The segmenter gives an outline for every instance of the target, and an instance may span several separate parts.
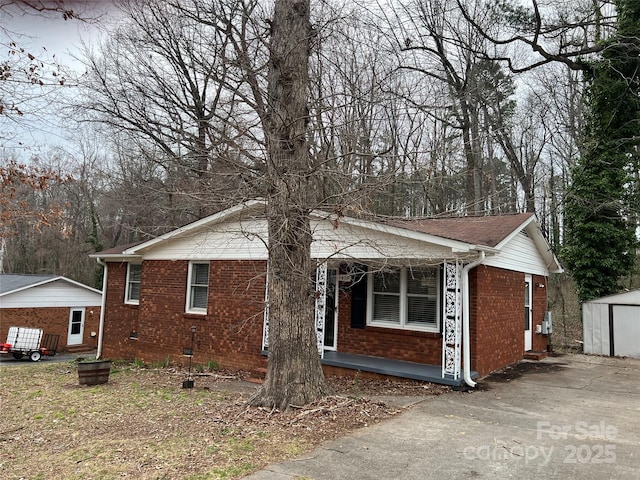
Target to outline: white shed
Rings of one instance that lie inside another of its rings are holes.
[[[588,301],[583,304],[583,329],[584,353],[611,356],[624,356],[640,358],[640,289]]]

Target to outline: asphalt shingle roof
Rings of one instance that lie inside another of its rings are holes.
[[[44,282],[59,277],[56,275],[43,275],[11,274],[0,274],[0,294],[4,294],[13,291],[26,287]]]
[[[497,216],[436,218],[416,219],[401,219],[385,220],[381,223],[397,227],[476,245],[495,247],[512,233],[533,215],[533,213],[523,213],[519,214],[509,214]]]

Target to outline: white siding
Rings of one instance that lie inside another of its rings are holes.
[[[258,220],[250,221],[232,221],[213,226],[209,229],[196,232],[191,235],[170,239],[153,248],[147,253],[143,253],[145,260],[212,260],[216,259],[267,260],[267,251],[266,247],[267,237],[266,222]]]
[[[488,256],[482,264],[504,269],[538,275],[548,276],[548,269],[534,242],[525,233],[521,233],[513,237],[511,241],[504,245],[500,253],[494,256]]]
[[[312,223],[314,242],[312,246],[312,257],[321,259],[328,258],[369,260],[374,259],[420,259],[424,261],[440,260],[452,257],[452,250],[448,247],[428,243],[384,232],[376,232],[356,226],[343,223],[339,223],[336,227],[332,222],[319,220]]]
[[[101,294],[97,293],[69,283],[63,280],[59,280],[48,283],[5,295],[0,298],[0,308],[62,307],[99,307],[101,304]]]
[[[313,220],[312,225],[314,241],[312,245],[312,257],[322,259],[329,258],[366,260],[371,259],[422,259],[426,260],[448,258],[452,258],[451,248],[426,243],[382,232],[377,232],[346,224],[338,224],[337,228],[329,220]],[[145,260],[222,260],[226,259],[253,260],[267,260],[266,244],[268,240],[266,221],[260,220],[239,222],[235,221],[217,225],[206,231],[202,231],[189,236],[171,239],[160,244],[143,255]]]

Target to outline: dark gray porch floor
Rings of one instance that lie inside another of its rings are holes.
[[[442,378],[442,367],[438,365],[421,364],[412,362],[402,361],[370,356],[331,351],[325,351],[322,361],[323,365],[339,367],[368,372],[371,372],[403,378],[430,382],[452,386],[460,386],[465,381],[461,378],[457,380],[447,378]],[[471,372],[471,378],[478,378],[477,372]]]

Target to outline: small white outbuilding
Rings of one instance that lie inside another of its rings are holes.
[[[640,289],[630,291],[589,301],[583,304],[583,329],[584,353],[609,356],[622,356],[640,358]]]

